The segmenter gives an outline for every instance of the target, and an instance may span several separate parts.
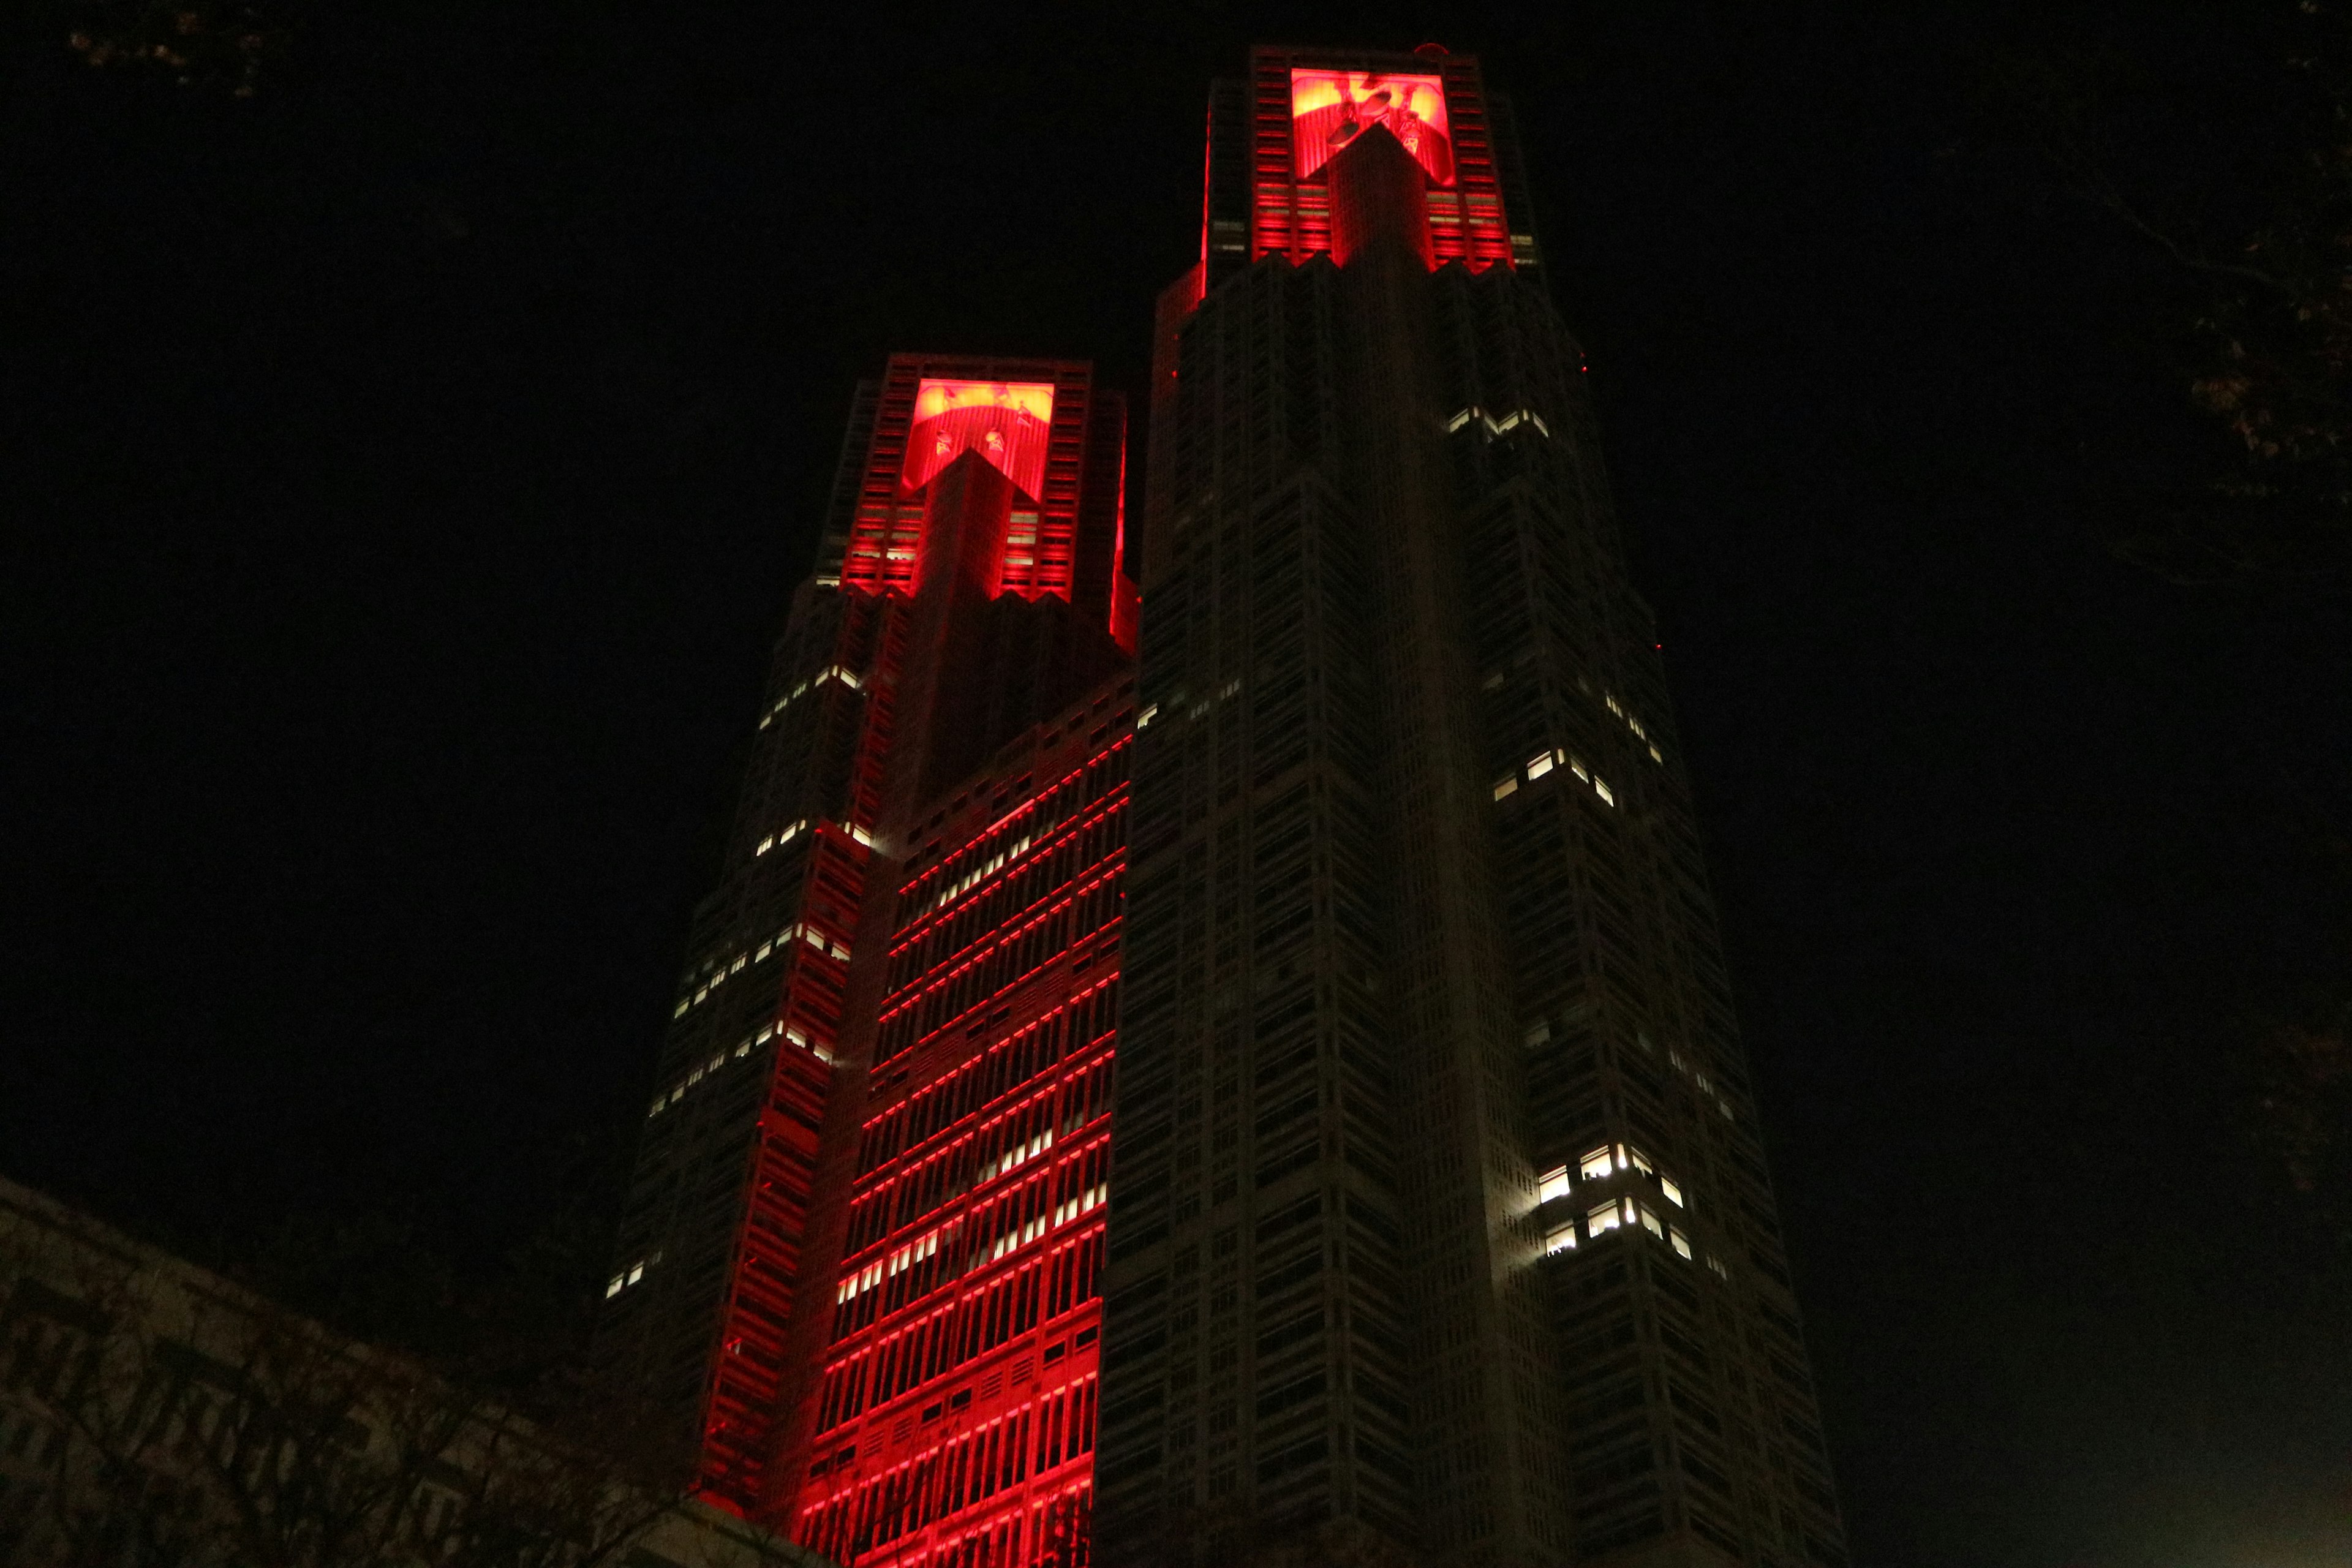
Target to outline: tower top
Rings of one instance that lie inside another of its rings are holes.
[[[1237,269],[1275,255],[1298,265],[1332,250],[1331,200],[1326,171],[1333,155],[1372,125],[1386,129],[1423,169],[1427,190],[1427,252],[1434,267],[1457,261],[1474,273],[1493,267],[1533,268],[1540,262],[1507,104],[1487,90],[1475,56],[1456,55],[1432,42],[1409,52],[1272,45],[1252,48],[1248,79],[1216,82],[1212,90],[1201,263],[1195,298]]]

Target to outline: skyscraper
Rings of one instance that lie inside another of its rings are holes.
[[[1430,47],[1412,55],[1263,47],[1213,94],[1200,260],[1159,305],[1139,608],[1122,560],[1123,406],[1079,364],[898,356],[855,406],[823,552],[780,643],[719,890],[700,908],[608,1292],[609,1353],[668,1417],[713,1495],[861,1568],[1113,1568],[1249,1563],[1843,1568],[1840,1527],[1649,611],[1630,585],[1571,337],[1549,299],[1515,136],[1473,59]]]
[[[1442,1564],[1843,1564],[1840,1527],[1649,610],[1630,584],[1572,339],[1549,299],[1507,105],[1484,89],[1476,61],[1430,46],[1412,55],[1265,47],[1213,92],[1201,260],[1160,301],[1143,544],[1143,627],[1098,1461],[1097,1538],[1104,1563],[1238,1561],[1266,1540],[1314,1538],[1351,1560]]]
[[[605,1295],[604,1355],[667,1426],[697,1483],[732,1509],[824,1540],[831,1556],[886,1562],[934,1501],[925,1454],[974,1436],[998,1463],[960,1522],[1003,1545],[1078,1529],[1093,1428],[1096,1279],[1101,1243],[1136,602],[1119,563],[1125,406],[1079,363],[901,355],[857,395],[815,574],[798,591],[776,650],[717,890],[698,907]],[[1014,1445],[1034,1440],[1050,1458],[1014,1463]],[[1040,1354],[1038,1326],[1059,1332],[1059,1354]]]

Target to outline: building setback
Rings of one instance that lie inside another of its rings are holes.
[[[1430,47],[1411,55],[1267,48],[1213,92],[1201,259],[1160,301],[1139,608],[1122,555],[1123,407],[1078,364],[898,355],[855,405],[822,553],[779,645],[719,889],[699,909],[608,1290],[606,1353],[673,1422],[683,1458],[711,1497],[859,1568],[1116,1568],[1283,1561],[1543,1568],[1844,1568],[1841,1529],[1649,611],[1630,586],[1572,339],[1549,300],[1514,134],[1473,59]]]
[[[1234,1560],[1265,1540],[1307,1530],[1362,1560],[1449,1564],[1843,1564],[1840,1527],[1651,616],[1629,582],[1572,339],[1550,301],[1506,104],[1483,88],[1476,61],[1429,46],[1412,56],[1265,47],[1212,95],[1202,262],[1162,299],[1153,384],[1121,1077],[1106,1302],[1097,1539],[1105,1563]]]

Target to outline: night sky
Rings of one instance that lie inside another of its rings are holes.
[[[1979,90],[1988,53],[2053,40],[2105,47],[2136,74],[2125,175],[2210,196],[2216,222],[2258,188],[2278,54],[2255,0],[2201,8],[1558,4],[1483,15],[1360,7],[700,8],[683,25],[572,3],[530,16],[316,3],[247,99],[73,57],[67,5],[11,10],[0,111],[0,1171],[200,1254],[300,1214],[416,1215],[466,1259],[494,1256],[621,1166],[787,592],[807,568],[852,383],[898,347],[1092,357],[1114,385],[1142,383],[1152,297],[1195,253],[1204,88],[1256,37],[1476,50],[1520,103],[1556,295],[1582,338],[1641,587],[1658,607],[1855,1553],[1865,1568],[2290,1568],[2352,1563],[2352,1264],[2245,1134],[2247,1021],[2345,965],[2345,888],[2319,847],[2352,818],[2352,611],[2339,594],[2177,586],[2116,559],[2100,535],[2112,497],[2194,484],[2214,439],[2184,399],[2180,336],[2199,286],[2015,153]]]

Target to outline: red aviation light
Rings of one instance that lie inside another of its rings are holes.
[[[1054,403],[1052,384],[928,379],[919,382],[902,477],[902,488],[916,491],[966,450],[977,451],[1031,500],[1042,498]]]
[[[1444,91],[1439,77],[1294,68],[1290,72],[1295,178],[1310,181],[1336,153],[1373,124],[1384,125],[1426,171],[1434,185],[1446,188],[1454,183],[1454,165]]]

